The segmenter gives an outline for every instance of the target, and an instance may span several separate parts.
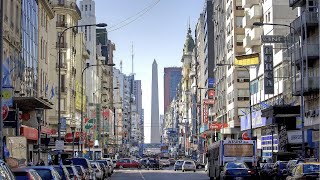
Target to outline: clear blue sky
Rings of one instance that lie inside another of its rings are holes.
[[[144,15],[130,24],[118,30],[113,31],[109,33],[109,39],[115,43],[116,48],[114,61],[118,69],[121,59],[123,62],[123,73],[127,74],[131,73],[131,44],[134,43],[134,73],[136,73],[136,79],[142,80],[143,106],[145,110],[145,143],[150,142],[151,94],[151,85],[152,63],[155,58],[158,64],[159,92],[159,113],[163,114],[163,68],[171,66],[181,66],[181,61],[183,47],[187,32],[189,17],[192,31],[194,34],[194,29],[200,14],[204,6],[204,0],[160,0],[160,2]],[[96,13],[97,23],[104,22],[110,27],[136,14],[144,9],[157,0],[96,0]]]

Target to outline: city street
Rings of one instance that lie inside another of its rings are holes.
[[[126,179],[135,180],[163,180],[167,179],[180,180],[208,180],[209,178],[203,170],[198,170],[197,172],[187,171],[189,172],[175,171],[170,168],[171,169],[157,170],[144,170],[130,169],[132,170],[127,169],[121,170],[116,170],[113,175],[112,174],[111,180],[128,180]]]

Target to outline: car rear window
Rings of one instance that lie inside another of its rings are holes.
[[[60,167],[54,167],[55,169],[59,174],[63,180],[65,180],[66,179],[65,174],[62,168]]]
[[[227,168],[247,168],[247,166],[245,164],[241,163],[228,163],[227,166]]]
[[[27,175],[27,172],[13,172],[16,178],[16,180],[28,180],[29,179]]]
[[[74,175],[72,167],[66,167],[70,175]]]
[[[192,162],[190,162],[186,161],[185,164],[192,164]]]
[[[48,169],[35,169],[42,179],[52,179],[53,178],[50,170]]]

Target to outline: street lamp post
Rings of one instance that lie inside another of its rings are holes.
[[[61,40],[65,32],[69,29],[71,29],[81,27],[88,27],[92,26],[101,27],[105,27],[108,25],[104,23],[100,23],[98,24],[82,25],[78,25],[65,28],[59,35],[58,40],[58,76],[58,140],[61,140]],[[58,160],[60,163],[61,157],[60,151],[59,150],[58,155]]]
[[[88,63],[87,63],[85,68],[82,70],[81,79],[81,131],[80,136],[83,137],[83,98],[84,94],[83,93],[85,92],[83,92],[84,74],[85,70],[89,68],[89,67],[100,66],[106,65],[107,66],[115,66],[115,64],[97,64],[91,65]],[[80,151],[81,156],[79,157],[82,157],[83,148],[81,144],[81,151],[80,148],[80,139],[82,138],[79,138],[78,151],[78,152]]]
[[[300,61],[301,77],[300,84],[301,88],[300,95],[300,114],[301,122],[302,140],[302,154],[304,158],[305,156],[305,143],[304,124],[304,87],[304,83],[303,79],[304,71],[304,65],[302,57],[303,56],[302,51],[302,44],[299,37],[299,39],[298,44],[300,48],[300,57],[301,63]],[[262,26],[266,25],[281,26],[287,27],[289,28],[295,32],[297,32],[297,30],[290,25],[284,24],[272,23],[254,22],[253,25],[256,26]],[[295,43],[295,37],[293,32],[293,43]],[[295,48],[295,45],[294,46]]]
[[[241,67],[246,69],[249,75],[249,109],[250,125],[250,137],[252,141],[253,137],[253,133],[252,120],[252,114],[251,99],[251,88],[250,73],[250,69],[249,71],[248,67],[240,65],[234,65],[240,67]],[[215,65],[220,66],[230,66],[234,64],[221,64],[219,63]]]
[[[38,155],[38,162],[40,162],[41,157],[40,152],[41,154],[41,146],[40,148],[41,144],[41,126],[43,114],[43,109],[41,108],[37,108],[35,109],[36,111],[36,115],[38,126],[38,143],[37,141],[38,149],[37,147]]]

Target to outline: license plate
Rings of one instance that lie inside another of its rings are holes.
[[[235,180],[243,180],[243,178],[241,177],[236,177]]]

